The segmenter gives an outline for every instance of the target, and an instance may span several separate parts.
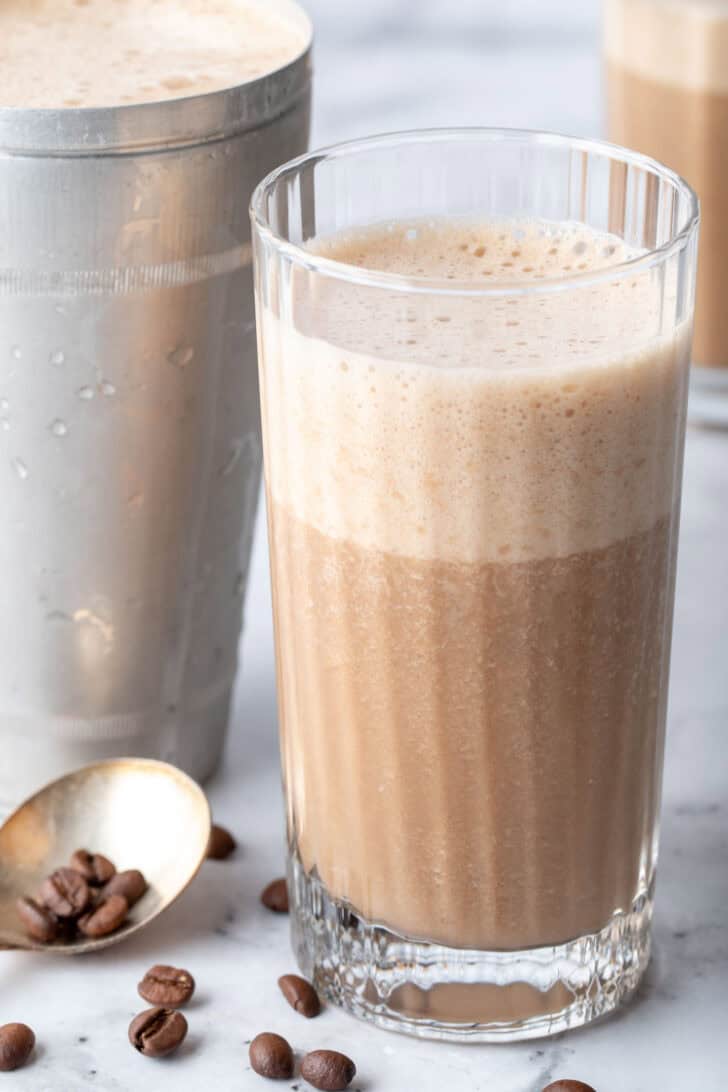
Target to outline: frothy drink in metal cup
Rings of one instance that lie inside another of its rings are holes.
[[[248,213],[249,194],[261,176],[308,144],[311,24],[291,0],[114,0],[8,0],[0,10],[3,62],[0,113],[0,490],[3,506],[0,609],[0,804],[8,805],[45,780],[93,758],[124,753],[166,757],[202,779],[219,759],[229,712],[259,481],[261,454]]]

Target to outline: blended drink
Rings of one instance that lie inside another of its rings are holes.
[[[295,20],[284,18],[285,4],[265,3],[260,0],[3,0],[0,10],[0,55],[3,67],[0,106],[47,109],[113,106],[161,101],[212,92],[242,84],[285,66],[307,46],[307,36]]]
[[[698,224],[695,194],[668,170],[608,145],[545,134],[483,129],[408,133],[355,142],[290,162],[262,182],[252,199],[263,426],[281,738],[287,810],[292,938],[300,967],[329,1000],[380,1026],[436,1039],[491,1042],[555,1034],[608,1013],[634,992],[649,961]],[[615,221],[629,198],[630,225]]]
[[[702,228],[694,350],[694,362],[705,367],[728,368],[728,311],[725,288],[728,283],[728,45],[728,0],[605,0],[605,49],[607,65],[610,139],[666,162],[690,182],[701,200]]]
[[[283,749],[292,836],[303,867],[357,914],[404,936],[458,948],[519,949],[554,945],[603,929],[618,911],[629,912],[652,883],[654,829],[664,721],[675,516],[674,476],[689,348],[689,329],[636,353],[640,328],[660,304],[648,277],[588,290],[576,300],[566,294],[482,302],[415,300],[369,310],[366,299],[325,290],[297,316],[298,331],[271,331],[264,360],[264,403]],[[404,223],[312,244],[317,253],[354,266],[463,282],[497,278],[533,286],[537,279],[616,264],[631,255],[613,237],[541,225]]]
[[[310,26],[300,7],[283,0],[5,0],[0,5],[0,398],[0,481],[5,529],[0,542],[0,567],[7,578],[0,620],[0,740],[5,758],[0,769],[0,810],[54,777],[94,759],[126,753],[167,758],[202,780],[220,758],[230,706],[260,476],[261,452],[248,200],[257,181],[280,161],[307,148],[310,94]]]

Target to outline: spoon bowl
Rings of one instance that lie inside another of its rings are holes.
[[[85,767],[47,785],[15,810],[0,828],[0,948],[38,950],[49,953],[70,954],[93,951],[118,943],[150,923],[184,891],[199,869],[205,857],[211,829],[210,809],[204,792],[192,779],[170,764],[143,758],[123,758],[103,761]],[[57,868],[69,864],[72,853],[81,847],[111,858],[118,871],[139,869],[148,882],[148,891],[130,910],[126,924],[104,938],[41,944],[26,936],[16,912],[16,899],[24,894],[35,897],[44,878]]]

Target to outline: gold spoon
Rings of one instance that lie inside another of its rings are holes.
[[[162,762],[140,758],[123,758],[97,762],[47,785],[13,812],[0,828],[0,950],[23,949],[65,954],[94,951],[118,943],[150,923],[186,889],[205,857],[211,829],[210,807],[201,788],[179,769]],[[82,847],[112,859],[118,870],[140,869],[149,884],[146,894],[131,908],[127,922],[114,933],[99,939],[82,938],[68,943],[40,944],[25,935],[14,904],[21,895],[35,897],[44,878],[55,869],[68,864],[72,853]]]

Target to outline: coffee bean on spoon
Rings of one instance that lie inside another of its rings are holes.
[[[195,985],[193,977],[188,971],[165,965],[155,965],[147,972],[142,980],[138,985],[138,992],[143,999],[154,1005],[162,1005],[168,1007],[178,1007],[188,1002],[194,993]]]
[[[129,908],[127,901],[122,895],[114,894],[102,899],[95,907],[78,920],[78,930],[89,939],[98,939],[109,935],[114,932],[123,924],[127,917]]]
[[[252,1068],[258,1075],[271,1079],[288,1079],[293,1076],[294,1064],[293,1052],[289,1043],[282,1036],[269,1032],[265,1032],[256,1036],[251,1043],[249,1049],[249,1057]]]
[[[44,944],[52,942],[57,939],[59,931],[59,923],[55,916],[46,908],[30,897],[21,897],[16,900],[16,910],[26,933],[30,938]]]
[[[286,878],[280,878],[271,882],[263,891],[260,897],[263,905],[268,909],[277,913],[289,913],[289,900]]]
[[[107,858],[100,854],[91,853],[85,849],[79,849],[71,856],[70,867],[82,875],[89,885],[97,887],[106,884],[114,875],[116,871],[114,864]]]
[[[138,1014],[131,1022],[128,1033],[131,1044],[143,1055],[156,1058],[166,1056],[178,1048],[186,1037],[188,1026],[185,1017],[175,1009],[156,1007]]]
[[[592,1086],[578,1080],[568,1079],[562,1079],[553,1082],[543,1089],[543,1092],[595,1092]]]
[[[142,896],[146,891],[148,886],[145,877],[140,871],[133,869],[116,873],[101,890],[101,897],[105,898],[113,894],[118,894],[126,898],[129,907],[133,906]]]
[[[31,1028],[22,1023],[10,1023],[0,1027],[0,1072],[14,1071],[27,1063],[35,1045],[35,1035]]]
[[[40,890],[40,898],[43,905],[60,918],[75,918],[82,914],[89,904],[91,897],[88,885],[83,877],[73,869],[64,867],[56,870],[44,880]]]
[[[321,1012],[321,1006],[319,997],[313,986],[306,979],[294,974],[283,975],[278,980],[278,985],[285,998],[294,1010],[307,1018],[313,1018]]]
[[[309,1083],[323,1092],[341,1092],[348,1088],[356,1073],[356,1067],[353,1061],[345,1055],[335,1051],[327,1050],[316,1050],[305,1055],[301,1065],[301,1076]]]
[[[211,831],[207,849],[207,858],[215,860],[223,860],[230,856],[237,848],[237,844],[231,833],[224,827],[217,825],[213,825]]]

